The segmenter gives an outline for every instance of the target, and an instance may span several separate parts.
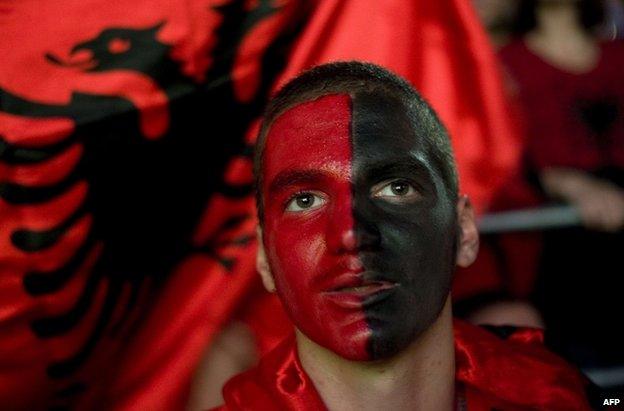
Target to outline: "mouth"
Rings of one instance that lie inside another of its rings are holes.
[[[352,294],[364,297],[383,291],[396,287],[398,284],[393,282],[385,281],[365,281],[361,284],[356,286],[352,286],[338,287],[329,291],[329,293],[343,293]]]
[[[334,304],[344,309],[351,309],[361,310],[363,306],[368,306],[376,304],[388,298],[400,284],[395,282],[378,279],[365,280],[361,275],[356,275],[352,276],[346,276],[338,278],[334,286],[328,289],[324,293],[325,297]]]

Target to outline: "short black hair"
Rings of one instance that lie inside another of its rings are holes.
[[[283,86],[267,105],[256,143],[254,159],[254,171],[256,186],[256,201],[260,225],[263,221],[263,206],[260,190],[262,182],[262,164],[264,148],[269,128],[277,117],[288,109],[303,102],[312,101],[328,94],[346,93],[352,95],[360,91],[367,91],[397,97],[403,102],[410,117],[420,128],[424,127],[428,138],[425,142],[429,155],[443,178],[449,199],[455,204],[458,197],[458,176],[448,133],[431,107],[407,81],[383,67],[369,63],[354,61],[329,63],[317,66],[303,72]]]

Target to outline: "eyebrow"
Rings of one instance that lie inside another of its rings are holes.
[[[283,189],[289,187],[301,184],[317,182],[325,177],[324,173],[318,171],[302,170],[286,170],[277,174],[277,175],[271,182],[269,186],[269,193],[274,193]]]
[[[409,156],[411,157],[401,157],[397,159],[379,161],[369,166],[365,172],[366,176],[369,178],[376,176],[387,177],[394,173],[401,172],[406,172],[416,173],[418,176],[426,178],[432,185],[434,181],[434,172],[428,162],[420,158],[416,158]]]

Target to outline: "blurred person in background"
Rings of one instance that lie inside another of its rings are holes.
[[[522,104],[527,135],[526,148],[527,176],[542,193],[546,202],[561,201],[571,205],[578,212],[581,224],[577,227],[549,231],[545,233],[544,246],[535,293],[535,302],[541,310],[553,341],[560,351],[587,369],[624,364],[624,340],[615,327],[614,316],[621,312],[622,266],[618,253],[624,244],[624,152],[624,44],[620,41],[602,41],[598,34],[605,15],[605,2],[586,0],[522,0],[519,5],[515,29],[520,37],[499,51],[511,79],[510,86]]]

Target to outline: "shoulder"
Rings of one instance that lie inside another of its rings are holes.
[[[522,38],[513,38],[510,42],[506,44],[498,50],[498,54],[502,56],[506,56],[515,55],[519,53],[524,53],[528,52],[526,47]]]
[[[617,53],[619,54],[624,53],[624,39],[615,39],[613,40],[605,41],[601,43],[601,45],[605,51],[607,51],[611,53]]]
[[[552,73],[547,66],[543,64],[542,60],[529,50],[523,39],[516,39],[498,51],[498,55],[505,80],[512,85],[511,90],[521,89],[525,92],[538,88],[538,85],[543,83],[546,77],[550,77]]]
[[[543,331],[535,329],[508,327],[479,327],[456,320],[454,324],[456,353],[456,378],[472,392],[481,393],[483,397],[493,398],[502,403],[524,408],[551,410],[591,410],[586,393],[589,382],[580,372],[560,357],[548,350],[543,344]]]
[[[619,69],[624,62],[624,39],[616,39],[616,40],[601,42],[602,56],[602,63],[608,65],[618,65]]]
[[[276,408],[276,404],[270,394],[268,387],[264,384],[260,375],[259,368],[255,367],[247,371],[232,378],[223,388],[224,405],[214,410],[223,411],[248,410],[270,409]]]
[[[230,379],[225,385],[223,389],[223,396],[225,404],[218,410],[230,410],[269,409],[276,406],[275,401],[271,393],[273,387],[271,383],[275,379],[281,363],[285,363],[289,351],[293,349],[291,342],[288,338],[282,342],[273,350],[263,357],[258,365]]]
[[[523,39],[519,38],[515,39],[508,44],[502,47],[497,53],[499,57],[503,62],[506,66],[513,67],[519,66],[523,62],[527,60],[527,57],[531,57],[535,55],[528,49]]]
[[[324,410],[325,406],[316,391],[313,384],[304,371],[298,359],[294,335],[292,334],[264,356],[256,367],[236,376],[227,382],[223,389],[224,406],[218,409],[231,411],[239,410],[295,409],[300,410]]]

